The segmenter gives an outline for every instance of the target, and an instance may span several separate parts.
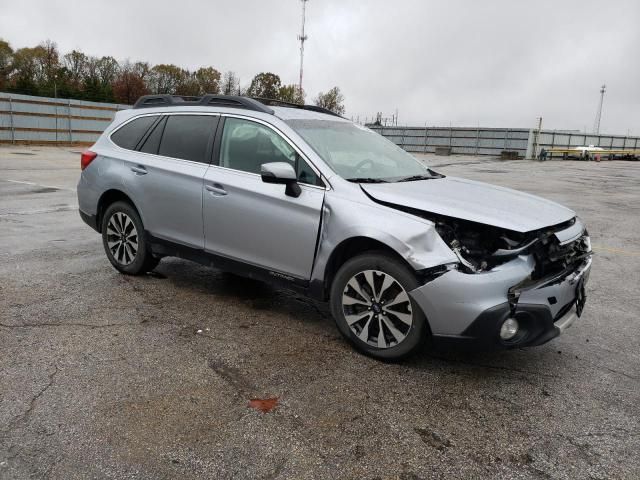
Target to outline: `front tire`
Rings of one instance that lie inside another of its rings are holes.
[[[139,275],[152,270],[157,266],[159,259],[153,257],[152,253],[146,242],[145,230],[139,215],[135,209],[128,203],[121,200],[110,205],[105,212],[102,219],[102,230],[103,245],[107,256],[112,265],[121,273],[131,275]]]
[[[331,311],[340,332],[358,350],[370,356],[385,360],[397,360],[415,353],[425,344],[429,331],[427,321],[423,313],[407,293],[420,285],[412,271],[400,261],[383,252],[371,252],[353,258],[344,263],[337,273],[331,286],[330,301]]]

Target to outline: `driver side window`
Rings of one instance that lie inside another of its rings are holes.
[[[322,185],[321,181],[312,169],[282,137],[272,130],[258,123],[242,119],[227,117],[225,121],[220,152],[220,166],[251,173],[260,174],[262,164],[273,162],[286,162],[291,164],[297,172],[298,182],[314,185]]]

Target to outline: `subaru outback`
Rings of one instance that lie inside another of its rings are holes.
[[[592,250],[585,226],[572,210],[553,202],[513,190],[439,174],[379,134],[321,108],[233,96],[211,95],[192,97],[160,95],[140,97],[132,109],[120,111],[90,150],[83,153],[77,190],[81,218],[101,235],[107,258],[120,273],[134,275],[152,271],[164,256],[179,257],[249,277],[281,284],[328,303],[340,333],[360,351],[380,359],[400,359],[427,343],[501,349],[539,345],[559,335],[581,315],[585,302],[585,287],[591,267]]]

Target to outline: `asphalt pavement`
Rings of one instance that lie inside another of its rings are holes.
[[[99,235],[83,224],[78,215],[75,187],[79,173],[79,150],[57,148],[0,147],[0,479],[168,478],[315,479],[547,478],[640,479],[640,209],[640,162],[512,161],[473,157],[424,157],[436,171],[515,188],[556,200],[576,210],[587,224],[596,250],[584,315],[564,335],[541,347],[494,353],[424,352],[406,362],[387,364],[359,355],[341,338],[325,305],[283,290],[176,259],[164,259],[152,275],[131,278],[118,274],[106,260]]]

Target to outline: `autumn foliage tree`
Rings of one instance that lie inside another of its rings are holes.
[[[74,49],[73,51],[64,55],[62,63],[63,67],[66,71],[66,75],[69,85],[75,89],[79,90],[86,75],[87,71],[88,58],[85,54]]]
[[[212,67],[201,67],[193,74],[196,80],[199,89],[197,94],[201,95],[209,93],[212,94],[216,94],[220,93],[221,81],[221,75],[219,71]]]
[[[112,85],[113,93],[116,102],[124,104],[132,104],[141,96],[150,93],[144,79],[145,73],[144,64],[138,64],[132,65],[127,62],[121,68],[117,76]]]
[[[248,86],[241,86],[238,74],[233,71],[227,71],[223,74],[212,66],[204,66],[191,71],[172,64],[151,65],[146,62],[117,61],[113,56],[95,57],[76,49],[61,56],[56,44],[48,40],[34,47],[25,47],[14,50],[8,42],[0,39],[0,90],[31,95],[84,99],[84,100],[132,104],[143,94],[170,94],[188,96],[198,96],[206,94],[242,95],[274,99],[297,104],[304,104],[305,93],[292,83],[283,85],[279,76],[271,72],[263,72],[256,74]],[[315,100],[317,104],[340,113],[344,112],[343,97],[338,88],[335,87],[325,94],[321,93]]]
[[[270,72],[258,73],[255,77],[254,77],[248,90],[247,91],[247,96],[273,99],[277,99],[278,97],[281,86],[281,81],[279,76]]]
[[[345,110],[344,104],[344,97],[340,91],[340,89],[336,86],[331,89],[325,93],[320,92],[314,101],[316,105],[329,110],[340,115],[344,114]]]
[[[0,89],[4,89],[7,88],[9,76],[9,74],[11,71],[13,60],[13,56],[14,52],[9,43],[5,41],[0,39]]]
[[[285,102],[297,104],[302,105],[304,104],[305,96],[304,90],[300,90],[298,85],[291,84],[289,85],[285,85],[280,88],[278,94],[277,99]]]

